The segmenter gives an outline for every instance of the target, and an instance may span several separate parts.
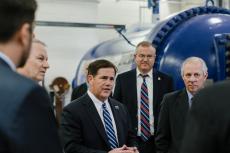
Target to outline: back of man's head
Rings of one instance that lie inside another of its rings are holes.
[[[37,8],[37,4],[35,0],[0,0],[0,42],[3,43],[4,43],[10,40],[21,27],[24,23],[28,23],[30,26],[31,33],[32,33],[32,29],[33,23],[35,16],[35,12]]]

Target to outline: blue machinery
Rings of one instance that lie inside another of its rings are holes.
[[[212,82],[223,80],[230,77],[230,10],[225,9],[212,6],[206,6],[204,7],[198,7],[187,10],[165,20],[161,21],[151,29],[137,32],[127,35],[128,40],[134,44],[136,44],[143,40],[148,40],[157,48],[157,55],[154,67],[155,68],[172,76],[174,80],[176,89],[184,87],[184,85],[180,75],[180,70],[181,64],[187,57],[196,56],[203,58],[206,62],[209,70],[209,80]],[[130,45],[123,38],[118,38],[104,42],[96,46],[86,53],[80,63],[74,80],[75,84],[81,84],[85,80],[83,72],[84,65],[94,59],[101,58],[105,58],[112,61],[117,65],[120,72],[131,69],[133,66],[133,56],[135,47]]]

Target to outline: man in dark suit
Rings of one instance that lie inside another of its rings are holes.
[[[86,93],[87,93],[88,87],[87,82],[85,82],[83,83],[78,86],[74,88],[73,89],[71,96],[71,101],[72,101],[82,96]],[[84,66],[84,70],[83,68],[85,76],[86,77],[87,77],[88,71],[88,67],[89,63],[85,63]]]
[[[183,140],[181,153],[230,153],[230,139],[229,135],[230,131],[230,110],[229,112],[230,104],[230,93],[229,95],[230,87],[230,80],[224,81],[205,88],[195,95],[193,100],[193,104],[190,111],[188,115],[188,120],[186,125],[185,132]]]
[[[132,131],[128,113],[126,108],[122,104],[115,100],[109,97],[111,93],[114,83],[114,79],[116,72],[116,67],[110,62],[106,60],[97,60],[89,64],[88,69],[87,82],[88,80],[89,89],[86,94],[79,98],[75,100],[64,108],[62,115],[61,122],[61,130],[63,141],[64,149],[66,153],[108,153],[134,153],[138,152],[135,146],[136,146],[135,134]]]
[[[203,88],[203,87],[208,75],[207,71],[207,67],[205,63],[201,58],[195,57],[190,57],[185,60],[182,65],[181,70],[181,75],[183,79],[185,85],[185,89],[179,90],[165,95],[163,99],[159,119],[157,131],[155,141],[157,149],[157,153],[179,153],[179,151],[183,137],[184,127],[186,120],[187,113],[191,105],[192,101],[192,97],[196,94],[199,89]]]
[[[75,88],[74,88],[72,93],[71,96],[71,101],[72,101],[82,96],[87,92],[88,88],[86,81],[85,83],[83,83]]]
[[[23,66],[28,56],[32,39],[33,24],[35,11],[37,7],[36,1],[32,0],[1,0],[0,3],[0,74],[0,153],[61,153],[62,149],[58,137],[55,119],[52,110],[47,93],[37,84],[33,81],[26,78],[16,73],[16,67]]]
[[[127,106],[131,116],[132,126],[134,128],[137,135],[139,139],[139,151],[142,153],[154,153],[155,149],[154,140],[154,134],[156,129],[158,117],[160,109],[160,103],[162,100],[164,94],[173,91],[173,83],[172,78],[167,75],[163,73],[153,69],[153,66],[155,61],[156,51],[152,44],[146,41],[143,41],[137,45],[136,52],[134,56],[135,61],[137,66],[137,68],[127,72],[121,74],[117,76],[115,88],[113,97]],[[148,101],[149,105],[148,114],[149,119],[148,124],[150,134],[147,139],[147,137],[143,137],[141,116],[142,99],[141,96],[141,87],[143,83],[143,76],[147,76],[145,78],[148,90]]]

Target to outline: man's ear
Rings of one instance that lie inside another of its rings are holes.
[[[206,80],[208,77],[208,72],[206,72],[205,77]]]
[[[87,81],[90,82],[88,81],[92,80],[92,75],[87,75]]]
[[[93,75],[87,75],[87,83],[90,84],[93,79]]]
[[[21,27],[17,34],[17,39],[19,43],[23,46],[28,46],[28,43],[30,43],[29,39],[30,39],[32,35],[31,32],[30,28],[31,28],[29,24],[28,23],[24,23]]]

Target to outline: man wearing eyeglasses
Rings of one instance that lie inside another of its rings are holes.
[[[134,69],[123,73],[117,76],[115,89],[114,92],[114,98],[126,105],[129,111],[131,118],[132,126],[136,133],[138,137],[139,141],[139,149],[140,153],[155,153],[154,137],[156,129],[158,117],[160,110],[160,103],[162,100],[164,94],[169,92],[173,90],[173,82],[171,77],[152,68],[154,64],[156,55],[156,49],[152,45],[152,44],[146,41],[143,41],[138,44],[136,48],[134,59],[137,67]]]
[[[181,75],[185,85],[185,88],[165,95],[163,100],[159,118],[155,141],[157,150],[157,153],[179,153],[183,136],[185,123],[186,123],[186,118],[188,111],[192,104],[192,99],[195,94],[203,87],[208,75],[207,71],[207,67],[203,59],[196,57],[188,57],[182,64],[181,71]]]

